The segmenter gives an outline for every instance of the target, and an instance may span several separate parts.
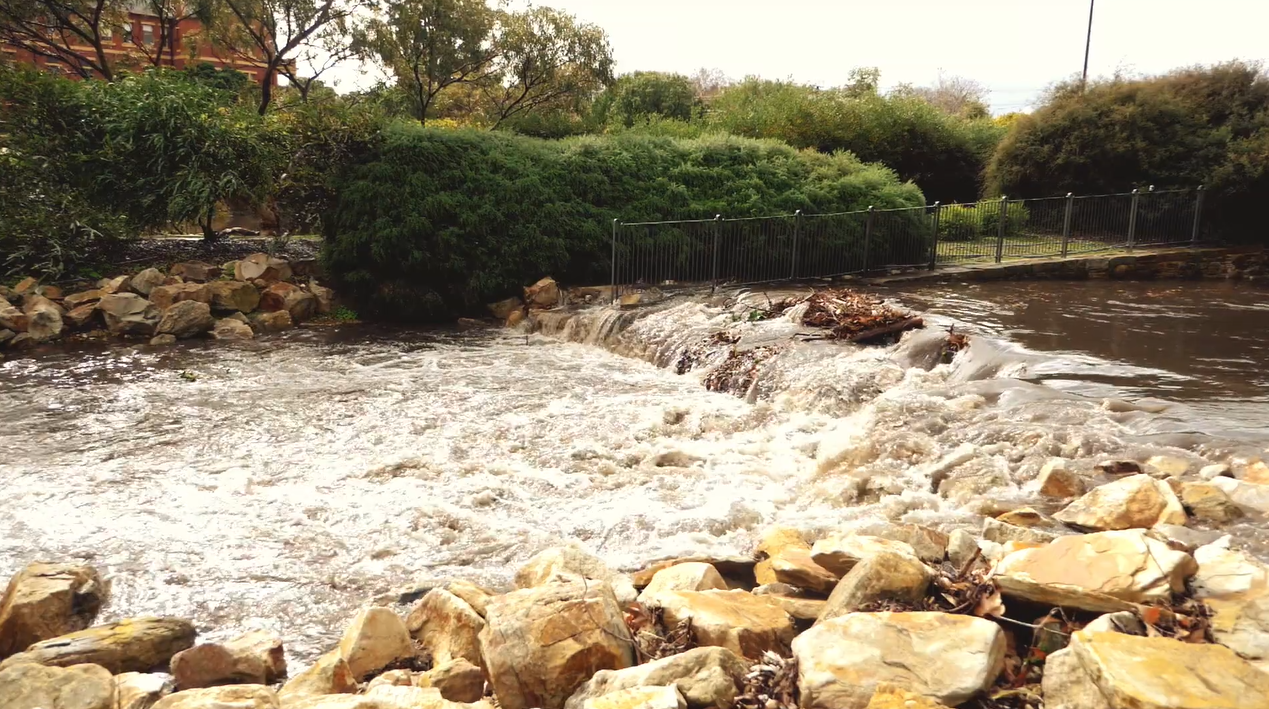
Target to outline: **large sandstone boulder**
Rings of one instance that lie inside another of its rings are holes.
[[[88,565],[32,563],[11,579],[0,602],[0,660],[21,651],[33,644],[87,628],[95,618],[108,594],[108,586],[103,583],[96,570]]]
[[[681,590],[687,591],[727,590],[727,584],[713,565],[703,562],[685,562],[657,571],[639,596],[640,601],[646,604],[650,604],[659,592]]]
[[[1141,529],[1061,537],[1042,547],[1024,549],[1008,555],[997,564],[993,577],[1004,595],[1040,603],[1103,613],[1130,609],[1136,604],[1170,600],[1173,593],[1185,591],[1185,581],[1197,571],[1197,564],[1189,554],[1171,549],[1164,543],[1148,537]]]
[[[560,292],[557,284],[552,278],[546,277],[525,289],[525,296],[524,300],[530,308],[551,308],[559,304]]]
[[[470,581],[460,579],[449,582],[445,587],[447,591],[465,602],[483,619],[486,614],[487,605],[497,594],[490,590]]]
[[[578,546],[570,545],[548,549],[532,557],[516,574],[515,583],[517,588],[533,588],[562,579],[578,579],[609,580],[614,574],[603,561]]]
[[[519,298],[513,297],[504,300],[489,304],[487,307],[492,315],[498,320],[505,321],[514,312],[521,310],[524,306],[523,302]]]
[[[769,566],[776,582],[794,586],[825,594],[830,593],[837,584],[839,576],[816,563],[809,548],[786,548],[768,560]]]
[[[253,339],[254,333],[249,325],[233,318],[224,318],[216,321],[212,331],[213,337],[218,340],[240,341]]]
[[[1269,515],[1269,484],[1257,484],[1243,480],[1225,477],[1214,477],[1210,482],[1225,492],[1234,503],[1246,511]]]
[[[1269,662],[1269,567],[1243,552],[1228,549],[1229,538],[1225,537],[1220,542],[1200,547],[1194,554],[1199,568],[1192,582],[1195,597],[1204,600],[1212,610],[1211,631],[1216,641],[1232,649],[1244,658],[1261,663]]]
[[[265,253],[254,253],[235,263],[234,270],[235,279],[241,281],[248,281],[263,280],[269,282],[288,280],[292,275],[292,270],[288,262],[282,259],[274,258]]]
[[[1269,709],[1269,676],[1223,646],[1186,643],[1162,637],[1148,638],[1110,632],[1093,633],[1080,631],[1074,634],[1068,647],[1048,657],[1043,678],[1043,691],[1046,709]]]
[[[163,675],[131,672],[114,675],[115,709],[150,709],[158,700],[174,691],[173,683]]]
[[[583,709],[687,709],[685,700],[675,687],[653,687],[638,687],[621,690],[601,696],[588,699],[582,705]]]
[[[1040,494],[1048,497],[1066,499],[1082,496],[1086,490],[1084,478],[1070,468],[1068,462],[1061,458],[1053,458],[1046,462],[1042,468],[1037,479],[1037,484]]]
[[[884,551],[872,555],[853,567],[832,592],[817,621],[822,622],[860,610],[870,604],[885,600],[890,600],[914,604],[923,599],[933,575],[932,571],[913,555]]]
[[[875,522],[856,529],[855,534],[878,537],[905,543],[912,547],[918,558],[927,563],[938,564],[942,562],[945,556],[948,543],[948,535],[937,530],[919,525],[907,523]]]
[[[1096,488],[1073,502],[1054,516],[1057,520],[1077,528],[1100,531],[1140,528],[1147,529],[1159,523],[1185,525],[1187,517],[1181,502],[1168,484],[1145,474],[1139,474],[1120,479]]]
[[[175,264],[169,270],[170,275],[180,277],[186,281],[206,282],[219,278],[221,274],[220,267],[203,262],[193,261]]]
[[[1180,496],[1182,502],[1195,518],[1218,524],[1226,524],[1245,516],[1245,511],[1240,507],[1219,487],[1209,482],[1183,483]]]
[[[160,270],[153,268],[148,268],[131,277],[126,286],[137,294],[144,297],[148,297],[154,288],[161,286],[166,281],[166,277]],[[121,289],[116,288],[114,292],[120,292]]]
[[[782,583],[776,575],[772,559],[786,553],[809,552],[811,548],[799,530],[784,526],[773,526],[764,530],[753,552],[754,557],[757,561],[754,567],[754,578],[759,585]]]
[[[29,316],[20,309],[4,300],[0,298],[0,328],[7,329],[16,332],[26,332],[29,321]]]
[[[36,664],[20,664],[0,670],[0,709],[116,709],[114,683],[109,671],[96,665],[82,664],[64,668],[58,667],[48,667]]]
[[[206,332],[212,329],[215,322],[208,304],[192,300],[179,302],[164,310],[155,331],[160,334],[169,334],[181,339],[195,336]]]
[[[728,591],[711,590],[698,592],[670,591],[656,595],[655,602],[663,611],[664,620],[669,628],[685,622],[689,624],[693,639],[698,645],[724,647],[742,656],[757,660],[766,651],[782,653],[787,649],[794,636],[793,620],[779,603],[767,596],[756,596],[742,590]]]
[[[134,618],[89,628],[40,642],[0,663],[0,668],[23,662],[31,662],[54,666],[68,666],[87,663],[99,665],[116,674],[130,671],[143,672],[156,668],[166,668],[174,654],[192,646],[196,635],[193,625],[187,621],[174,618]]]
[[[68,311],[64,318],[64,322],[76,329],[85,329],[93,325],[98,314],[97,303],[93,303],[85,304]]]
[[[103,296],[96,307],[101,312],[109,332],[114,335],[152,336],[161,316],[160,308],[138,295],[131,293],[118,293]]]
[[[272,283],[261,295],[260,309],[267,312],[283,310],[287,311],[294,323],[300,323],[310,319],[317,313],[317,297],[293,284],[282,282]]]
[[[188,301],[194,301],[210,305],[212,298],[210,287],[206,284],[200,283],[175,283],[177,284],[158,286],[152,290],[149,297],[150,301],[162,310],[166,310],[176,303]]]
[[[209,643],[198,645],[178,653],[171,659],[170,668],[178,690],[208,687],[227,684],[271,684],[283,678],[287,672],[281,638],[264,631],[256,631],[223,643]]]
[[[445,589],[434,589],[423,597],[407,616],[406,625],[409,632],[430,654],[436,663],[443,663],[461,658],[477,666],[484,666],[480,648],[480,635],[487,623],[469,604]]]
[[[347,663],[354,677],[360,680],[394,663],[411,658],[415,653],[406,624],[394,611],[381,607],[370,607],[359,612],[345,630],[339,645],[339,652]]]
[[[916,558],[916,553],[912,546],[905,542],[871,536],[848,534],[835,534],[816,541],[812,548],[812,557],[816,563],[840,577],[845,577],[860,561],[882,552],[898,553]]]
[[[485,674],[479,667],[463,659],[457,659],[440,664],[425,672],[406,670],[389,670],[377,676],[366,685],[364,689],[368,694],[380,686],[393,686],[433,688],[439,691],[441,698],[451,702],[469,703],[480,701],[484,697]]]
[[[321,656],[311,667],[286,682],[278,693],[283,703],[289,706],[291,701],[298,698],[351,693],[357,691],[357,680],[338,649]]]
[[[720,647],[700,647],[652,662],[625,669],[600,671],[578,689],[566,702],[565,709],[582,709],[587,701],[618,691],[640,687],[673,686],[681,693],[690,709],[702,709],[731,706],[749,670],[749,663],[731,651]]]
[[[104,296],[109,293],[101,289],[93,289],[68,295],[63,299],[62,304],[65,309],[69,311],[85,305],[94,305]]]
[[[997,623],[970,616],[920,612],[915,613],[853,613],[820,623],[798,637],[791,646],[799,668],[800,707],[804,709],[865,709],[879,684],[887,683],[955,707],[990,687],[1003,667],[1007,639]]]
[[[560,709],[576,689],[600,670],[622,669],[634,665],[633,642],[611,588],[606,582],[574,581],[515,591],[489,601],[486,618],[487,626],[480,637],[483,658],[497,699],[502,709]]]
[[[154,704],[153,709],[279,709],[279,701],[275,691],[265,685],[239,685],[187,690],[168,695]]]
[[[285,310],[276,310],[278,311],[256,313],[251,316],[250,323],[254,332],[279,332],[293,327],[294,323],[289,312]]]
[[[331,313],[334,306],[334,301],[335,295],[332,289],[320,285],[314,280],[310,279],[307,287],[309,292],[312,293],[317,300],[317,313],[322,315]]]
[[[260,293],[252,284],[235,280],[220,280],[207,284],[211,297],[211,305],[216,311],[251,313],[258,307],[261,297]]]

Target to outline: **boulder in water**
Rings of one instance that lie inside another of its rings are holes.
[[[151,267],[144,270],[131,277],[127,284],[132,291],[140,296],[148,298],[154,288],[161,286],[166,281],[166,276],[159,270]],[[122,289],[116,288],[114,292],[118,293]]]
[[[99,666],[88,664],[81,664],[65,668],[44,666],[37,664],[19,664],[0,670],[0,709],[117,709],[114,683],[109,671]]]
[[[105,296],[98,302],[97,309],[101,312],[109,332],[114,335],[152,336],[161,316],[161,310],[149,301],[133,293],[116,293]]]
[[[22,651],[35,643],[82,630],[91,624],[107,597],[108,589],[94,568],[83,565],[32,563],[11,578],[0,603],[0,659]]]
[[[169,334],[179,339],[192,337],[211,330],[215,323],[209,305],[204,302],[189,300],[178,302],[164,310],[156,329],[159,334]]]
[[[224,643],[204,643],[178,653],[171,659],[170,668],[178,690],[208,687],[227,684],[271,684],[285,677],[286,666],[281,638],[264,631],[254,631]]]
[[[235,280],[218,280],[207,285],[211,296],[211,305],[216,311],[250,313],[258,307],[261,297],[260,293],[252,284]]]
[[[412,637],[424,647],[436,663],[443,663],[462,658],[477,666],[483,666],[479,637],[486,625],[485,620],[469,604],[445,589],[434,589],[425,595],[411,611],[406,620],[406,626]]]
[[[346,629],[339,644],[340,654],[346,661],[354,677],[360,680],[397,662],[413,658],[415,653],[406,624],[394,611],[381,607],[370,607],[359,612]]]
[[[217,321],[216,322],[212,332],[213,337],[218,340],[248,340],[253,339],[254,334],[250,326],[245,323],[233,318],[224,318]]]
[[[558,306],[560,299],[560,291],[554,279],[548,276],[526,288],[524,300],[530,309],[544,309]]]
[[[1149,528],[1159,523],[1184,525],[1188,519],[1183,507],[1170,485],[1145,474],[1137,474],[1100,486],[1076,500],[1055,515],[1057,520],[1077,528],[1098,531],[1108,531],[1138,528]]]
[[[92,627],[39,642],[4,661],[0,667],[26,662],[62,667],[85,663],[100,665],[115,674],[130,671],[145,672],[155,668],[166,668],[174,654],[192,646],[196,635],[193,625],[187,621],[175,618],[134,618]]]

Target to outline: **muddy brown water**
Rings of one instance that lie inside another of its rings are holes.
[[[881,519],[974,529],[986,510],[1035,500],[1028,483],[1048,457],[1061,454],[1085,466],[1104,456],[1168,454],[1203,463],[1269,454],[1269,298],[1265,291],[1222,284],[1129,284],[1088,282],[924,287],[885,294],[979,337],[952,365],[934,366],[936,327],[884,350],[820,343],[791,344],[764,369],[749,398],[704,391],[701,368],[679,377],[670,365],[680,350],[723,328],[736,328],[752,341],[784,341],[798,328],[790,321],[747,323],[744,306],[678,299],[632,314],[596,309],[556,321],[545,333],[409,331],[365,327],[307,328],[241,345],[115,346],[40,353],[0,363],[0,577],[35,559],[89,561],[114,580],[105,620],[144,613],[192,617],[205,639],[222,639],[252,627],[278,631],[299,666],[329,647],[356,608],[457,575],[504,588],[516,566],[541,549],[573,539],[620,567],[691,552],[743,553],[766,524],[788,521],[816,533],[839,527],[864,529]],[[993,482],[947,497],[929,490],[932,470],[951,459],[953,474]],[[1258,520],[1231,529],[1239,543],[1264,555],[1263,524]]]

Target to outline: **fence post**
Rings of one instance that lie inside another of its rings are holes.
[[[722,222],[722,215],[718,214],[714,219],[713,250],[711,285],[711,295],[715,292],[718,282],[719,260],[719,252]]]
[[[795,211],[794,218],[795,222],[791,257],[790,280],[796,279],[798,250],[802,221],[802,210],[799,209]]]
[[[1129,251],[1133,250],[1135,243],[1135,235],[1138,206],[1140,194],[1139,189],[1133,189],[1131,195],[1132,195],[1130,211],[1130,218],[1128,228],[1128,237],[1127,248]]]
[[[1073,193],[1067,192],[1066,201],[1061,248],[1061,257],[1066,258],[1069,252],[1069,241],[1071,236],[1071,232],[1074,198]]]
[[[1198,185],[1195,207],[1195,212],[1192,230],[1191,244],[1196,246],[1199,242],[1200,228],[1200,221],[1204,195],[1205,190],[1203,185]]]
[[[938,238],[938,232],[940,220],[941,206],[939,201],[935,201],[934,206],[933,225],[933,236],[929,261],[929,269],[932,270],[936,268],[937,264]]]
[[[1008,209],[1008,200],[1007,196],[1002,196],[1001,201],[998,228],[998,239],[995,258],[995,263],[1001,263],[1003,259],[1003,251],[1006,229],[1006,225]]]
[[[862,272],[867,274],[869,267],[870,245],[875,212],[874,206],[868,206],[865,228],[863,258],[863,267]]]
[[[612,226],[611,253],[611,290],[610,292],[612,304],[616,304],[618,300],[617,283],[617,250],[616,245],[619,226],[619,219],[613,219]]]

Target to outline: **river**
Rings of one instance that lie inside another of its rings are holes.
[[[548,319],[540,333],[411,331],[365,327],[307,328],[237,346],[191,342],[168,348],[114,346],[46,353],[0,363],[0,577],[35,559],[88,561],[114,580],[105,619],[152,613],[193,618],[206,640],[223,639],[253,627],[277,631],[300,663],[329,648],[356,607],[455,576],[504,587],[517,565],[545,547],[576,539],[620,568],[684,553],[744,553],[764,526],[782,521],[815,531],[893,521],[976,529],[983,515],[1037,501],[1028,484],[1048,457],[1064,456],[1088,467],[1103,457],[1170,455],[1201,464],[1269,455],[1269,299],[1264,291],[1220,284],[1090,283],[939,285],[883,293],[927,314],[930,327],[887,349],[788,340],[800,328],[787,319],[749,323],[746,305],[683,297],[622,313],[602,308]],[[738,396],[706,391],[700,379],[731,345],[705,347],[691,372],[675,374],[682,351],[724,328],[737,333],[742,348],[779,344],[755,381]],[[974,333],[973,344],[950,365],[935,366],[943,327]],[[1259,524],[1243,524],[1228,530],[1258,554],[1269,550]]]

